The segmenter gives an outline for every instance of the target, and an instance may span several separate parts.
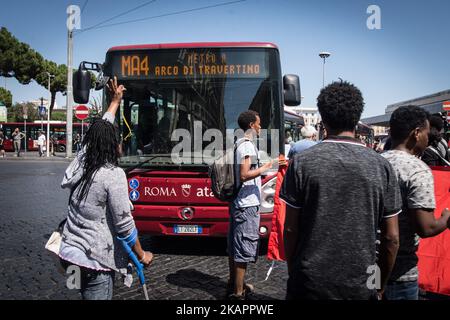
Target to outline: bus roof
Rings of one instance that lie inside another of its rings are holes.
[[[138,45],[118,46],[110,48],[108,52],[128,50],[134,50],[157,49],[165,49],[200,48],[224,48],[222,47],[231,48],[268,48],[279,49],[275,44],[266,42],[196,42],[194,43],[183,43],[161,44],[150,44]]]
[[[373,129],[372,128],[371,126],[367,124],[362,122],[363,121],[359,121],[358,124],[360,126],[365,127],[369,129]]]
[[[285,110],[284,109],[284,114],[285,120],[287,120],[294,121],[300,124],[304,125],[304,119],[302,116],[295,113],[291,111]]]

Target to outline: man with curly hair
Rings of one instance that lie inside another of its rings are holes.
[[[322,90],[318,98],[318,106],[328,137],[322,142],[298,154],[291,160],[279,197],[287,203],[284,240],[289,276],[287,290],[287,299],[376,299],[380,298],[394,263],[399,244],[398,227],[398,215],[401,210],[400,191],[394,171],[389,162],[355,138],[355,129],[360,119],[364,106],[362,94],[358,88],[347,82],[335,82]],[[378,263],[376,251],[377,231],[381,228]]]
[[[448,209],[442,210],[440,219],[435,219],[434,210],[436,206],[434,191],[434,179],[430,168],[418,158],[427,147],[430,128],[429,113],[416,106],[403,106],[394,111],[390,120],[392,143],[392,150],[382,154],[392,165],[397,176],[402,196],[403,210],[399,217],[400,243],[397,259],[386,289],[385,296],[388,300],[418,300],[419,289],[418,284],[418,270],[417,266],[418,258],[416,254],[419,243],[419,237],[426,238],[435,236],[446,230],[450,214]]]
[[[450,165],[450,158],[448,145],[446,140],[443,138],[444,122],[440,115],[432,115],[429,119],[430,126],[429,141],[428,146],[423,153],[421,158],[423,162],[430,166],[446,166]]]

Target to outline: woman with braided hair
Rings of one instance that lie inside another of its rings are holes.
[[[147,267],[153,259],[153,254],[142,249],[138,238],[134,220],[131,214],[131,207],[128,197],[128,189],[126,176],[123,170],[117,166],[121,151],[119,135],[113,123],[125,89],[123,85],[118,86],[116,78],[111,80],[108,86],[112,100],[108,110],[101,119],[95,121],[88,130],[82,142],[81,150],[65,172],[65,176],[62,182],[62,188],[71,189],[67,220],[63,233],[63,239],[59,255],[65,267],[73,265],[77,266],[81,272],[80,290],[83,300],[112,300],[114,276],[116,272],[125,275],[127,272],[128,256],[118,241],[117,237],[125,238],[127,242],[134,243],[133,250],[140,261]]]

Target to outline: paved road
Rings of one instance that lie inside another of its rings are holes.
[[[59,187],[65,169],[69,163],[62,161],[50,161],[45,159],[16,161],[0,159],[0,299],[80,299],[78,292],[65,288],[66,277],[58,273],[55,262],[43,247],[52,231],[64,217],[66,212],[68,192]],[[212,300],[224,298],[228,271],[225,239],[145,237],[141,237],[144,248],[155,253],[155,260],[150,269],[146,271],[146,276],[149,281],[149,294],[151,300]],[[257,293],[254,298],[260,300],[284,298],[286,279],[286,264],[278,264],[268,281],[264,281],[270,263],[263,255],[266,246],[262,246],[262,254],[257,264],[249,266],[248,282],[255,284]],[[117,278],[114,299],[142,299],[143,296],[136,283],[128,290]]]

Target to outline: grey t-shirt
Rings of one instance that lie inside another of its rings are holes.
[[[256,206],[260,206],[261,188],[261,177],[257,177],[257,178],[244,182],[234,202],[235,208],[244,208]],[[250,141],[240,142],[245,138],[241,138],[236,143],[239,145],[236,151],[236,157],[237,162],[235,165],[235,177],[240,177],[240,165],[245,157],[249,156],[251,160],[252,164],[252,169],[258,165],[259,153],[255,145]]]
[[[418,279],[418,271],[417,264],[418,260],[416,253],[419,243],[419,236],[412,230],[408,215],[408,209],[435,209],[434,181],[431,169],[421,160],[403,151],[396,150],[392,150],[382,154],[391,164],[395,170],[401,191],[402,201],[402,212],[399,217],[400,247],[398,253],[395,266],[391,274],[391,280],[396,281],[414,281]]]
[[[300,209],[298,242],[293,260],[293,269],[288,282],[288,295],[292,297],[311,299],[371,299],[375,293],[374,289],[369,289],[367,283],[376,263],[376,244],[377,230],[383,218],[394,216],[399,213],[401,206],[399,186],[392,168],[388,161],[355,139],[338,137],[330,138],[296,155],[290,162],[279,197],[292,207]]]

